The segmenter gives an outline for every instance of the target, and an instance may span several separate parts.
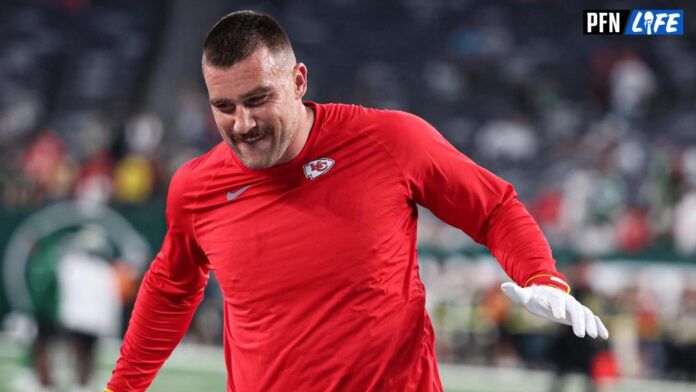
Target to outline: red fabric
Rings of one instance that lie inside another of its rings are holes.
[[[419,277],[416,246],[417,202],[429,208],[438,216],[489,247],[509,275],[520,285],[533,275],[555,273],[554,262],[543,235],[516,196],[513,187],[459,153],[427,123],[412,115],[345,105],[314,105],[315,121],[308,140],[300,154],[290,162],[263,171],[244,168],[225,143],[183,166],[171,181],[167,211],[169,231],[162,247],[143,283],[109,388],[116,392],[145,389],[186,330],[204,289],[209,269],[214,269],[224,297],[224,351],[228,374],[228,391],[442,391],[434,350],[434,332],[425,307],[425,289]],[[321,157],[333,160],[335,165],[312,180],[305,175],[303,166]]]

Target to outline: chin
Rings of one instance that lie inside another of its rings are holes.
[[[265,159],[251,159],[253,160],[245,159],[240,159],[244,165],[248,168],[253,169],[264,169],[269,168],[275,165],[275,162]]]
[[[256,170],[261,169],[265,169],[269,167],[270,167],[270,165],[259,163],[245,163],[245,165],[247,168]]]

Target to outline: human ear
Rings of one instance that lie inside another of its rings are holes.
[[[294,78],[293,82],[294,82],[295,97],[300,100],[305,94],[307,90],[307,67],[303,63],[299,63],[295,65],[293,70]]]

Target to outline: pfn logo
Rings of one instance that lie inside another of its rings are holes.
[[[312,180],[325,173],[329,171],[334,165],[335,161],[329,158],[321,158],[312,161],[304,165],[304,173],[306,177]]]
[[[630,14],[630,10],[583,10],[584,24],[583,34],[622,34],[628,18]]]
[[[630,18],[628,27],[624,33],[628,35],[683,35],[683,10],[633,10]]]
[[[684,23],[683,18],[684,14],[683,10],[585,10],[583,13],[583,34],[613,34],[636,35],[683,35],[684,27]]]

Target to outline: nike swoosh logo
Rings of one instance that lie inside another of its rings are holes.
[[[228,191],[227,194],[227,200],[230,201],[235,199],[248,189],[252,185],[248,185],[246,186],[245,186],[233,193],[234,192]]]

